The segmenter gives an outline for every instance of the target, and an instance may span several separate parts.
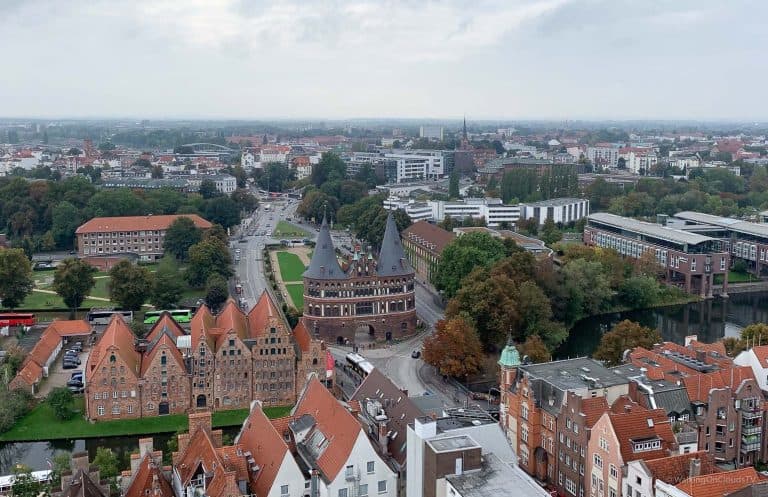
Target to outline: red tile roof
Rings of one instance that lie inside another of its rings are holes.
[[[659,480],[672,485],[677,485],[686,479],[690,476],[690,461],[693,459],[699,459],[701,463],[700,468],[700,475],[706,475],[721,471],[715,465],[713,455],[705,451],[686,453],[650,460],[645,460],[644,463],[654,480]]]
[[[313,417],[315,421],[315,429],[320,430],[329,443],[317,459],[318,466],[327,480],[333,481],[349,459],[355,443],[362,429],[359,423],[351,413],[321,384],[317,378],[313,375],[308,382],[299,400],[292,413],[293,418],[298,418],[305,414]]]
[[[747,467],[742,469],[689,478],[677,485],[677,488],[685,492],[692,497],[721,497],[727,494],[747,487],[762,480],[754,467]]]
[[[585,416],[585,425],[590,428],[593,427],[602,414],[609,409],[606,398],[604,397],[596,397],[594,398],[583,398],[581,401],[581,411]]]
[[[445,230],[435,225],[422,220],[411,225],[402,232],[402,238],[427,248],[436,254],[440,254],[447,244],[451,242],[455,237],[454,233]]]
[[[85,320],[56,320],[51,323],[50,327],[54,328],[57,333],[61,336],[70,336],[89,335],[93,332],[91,327]]]
[[[669,449],[677,443],[672,431],[670,422],[664,410],[660,409],[652,410],[643,409],[640,405],[632,407],[632,411],[620,413],[607,413],[619,443],[622,458],[625,463],[634,460],[640,459],[649,460],[667,456]],[[650,450],[634,453],[632,441],[661,438],[661,448],[656,450]]]
[[[145,338],[149,342],[153,341],[165,330],[167,330],[176,337],[182,336],[186,334],[183,329],[171,316],[169,312],[163,312],[157,322],[154,324]]]
[[[268,292],[263,291],[254,307],[249,311],[248,316],[250,331],[250,336],[253,338],[263,335],[265,331],[270,318],[275,317],[281,317],[280,311]]]
[[[212,223],[195,214],[185,214],[181,215],[159,215],[137,216],[107,217],[99,217],[91,219],[77,228],[76,234],[87,233],[112,232],[150,230],[165,230],[177,219],[181,217],[187,217],[191,219],[198,228],[207,229],[212,227]]]
[[[768,368],[768,345],[761,346],[755,346],[751,348],[752,353],[753,352],[762,368]]]
[[[34,361],[30,360],[31,361],[26,361],[22,368],[17,372],[16,380],[23,380],[27,385],[31,386],[41,380],[43,376],[43,370],[41,366]]]
[[[114,314],[109,324],[101,337],[94,346],[88,359],[88,371],[93,371],[106,356],[108,351],[110,351],[120,356],[130,370],[134,375],[138,375],[140,369],[141,357],[135,348],[135,338],[129,327],[125,322],[120,314]]]
[[[145,454],[137,469],[136,474],[132,477],[128,487],[123,495],[125,497],[173,497],[174,493],[172,488],[159,467],[154,463],[150,454]]]
[[[183,371],[185,368],[184,360],[174,340],[167,334],[163,333],[152,348],[143,358],[141,364],[141,377],[145,376],[155,357],[165,349],[169,353],[181,368]]]
[[[228,497],[241,495],[236,483],[237,473],[237,465],[232,461],[225,461],[221,455],[231,456],[228,452],[220,453],[212,440],[209,427],[201,426],[189,435],[189,442],[180,455],[174,458],[176,468],[183,486],[187,486],[201,465],[207,472],[213,474],[208,482],[206,495],[213,497]]]
[[[241,339],[244,339],[248,337],[248,324],[246,316],[232,298],[229,298],[222,309],[216,317],[216,327],[221,328],[226,331],[234,330]]]
[[[39,340],[37,341],[28,355],[25,362],[32,361],[36,362],[39,365],[44,367],[62,341],[61,337],[52,326],[48,326],[42,334]]]
[[[683,381],[691,401],[703,402],[707,402],[711,390],[716,389],[730,388],[735,391],[739,388],[744,381],[751,380],[756,381],[753,370],[748,366],[736,366],[706,374],[698,374],[684,378]]]
[[[310,348],[311,341],[311,337],[309,332],[304,322],[304,318],[300,318],[296,326],[293,331],[294,339],[302,352],[308,352]]]
[[[239,442],[245,451],[250,452],[255,462],[260,468],[256,474],[251,474],[251,485],[256,495],[268,495],[289,448],[283,437],[288,430],[289,418],[282,418],[286,421],[280,432],[270,421],[263,412],[261,406],[255,406],[244,423],[243,428],[239,437]]]

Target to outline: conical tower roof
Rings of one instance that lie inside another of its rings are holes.
[[[379,276],[396,276],[413,274],[413,270],[405,256],[401,243],[400,235],[391,212],[389,212],[378,261],[377,272]]]
[[[510,335],[508,339],[507,344],[503,350],[499,360],[498,364],[503,367],[516,367],[521,365],[521,361],[519,352],[516,347],[514,341]]]
[[[303,274],[304,277],[315,279],[340,279],[346,277],[338,263],[328,224],[325,216],[324,216],[309,267]]]

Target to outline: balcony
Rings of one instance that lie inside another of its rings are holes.
[[[742,418],[746,420],[757,419],[761,419],[762,417],[762,411],[756,410],[742,410]]]
[[[752,443],[742,443],[740,449],[740,451],[742,454],[755,451],[759,451],[760,447],[760,445],[759,440],[758,442]]]
[[[741,432],[743,436],[748,435],[756,435],[761,433],[762,431],[762,426],[760,425],[743,425],[741,431]]]

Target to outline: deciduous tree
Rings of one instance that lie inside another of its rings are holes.
[[[93,276],[97,272],[95,268],[83,260],[71,258],[67,258],[57,268],[54,274],[54,279],[52,288],[63,298],[65,304],[74,313],[84,300],[93,287],[95,282]]]
[[[109,270],[110,280],[108,287],[111,300],[117,303],[124,309],[135,311],[139,310],[149,296],[152,284],[152,275],[147,268],[136,265],[127,260],[122,260]]]
[[[67,420],[72,418],[74,414],[73,409],[74,397],[67,387],[56,387],[49,393],[46,399],[56,418],[60,420]]]
[[[551,353],[547,346],[538,335],[530,335],[523,343],[518,346],[518,350],[522,358],[523,357],[527,357],[527,359],[535,363],[547,362],[551,360]]]
[[[31,264],[23,249],[0,249],[0,297],[3,307],[13,309],[19,306],[30,293],[34,286]]]
[[[475,330],[469,321],[461,317],[456,317],[446,320],[440,320],[436,325],[434,333],[425,339],[423,349],[423,355],[424,361],[437,368],[441,374],[460,378],[477,373],[480,369],[482,361],[482,353],[480,341]]]
[[[226,279],[232,276],[231,257],[226,245],[216,238],[207,238],[189,248],[189,265],[185,275],[188,281],[192,286],[199,287],[204,286],[209,277],[216,272]]]
[[[505,256],[505,247],[501,241],[484,233],[469,233],[455,239],[445,247],[442,253],[440,263],[434,277],[434,283],[437,289],[443,291],[448,298],[452,297],[459,291],[461,280],[476,267],[488,267]]]
[[[661,336],[657,330],[645,327],[636,322],[625,320],[619,323],[615,326],[607,333],[602,336],[598,347],[593,355],[595,359],[603,361],[610,366],[618,365],[622,361],[624,352],[638,347],[642,347],[648,349],[652,348],[654,344],[661,342]]]
[[[175,261],[172,257],[166,256],[161,260],[153,279],[150,298],[150,302],[158,309],[171,309],[175,307],[181,298],[184,289],[181,274]]]
[[[163,244],[165,251],[180,260],[187,260],[189,248],[201,240],[202,235],[200,230],[189,217],[183,216],[174,220],[168,228],[166,234]]]
[[[227,280],[220,275],[221,274],[214,273],[206,280],[206,291],[205,300],[206,304],[212,311],[217,312],[227,299],[229,295]]]

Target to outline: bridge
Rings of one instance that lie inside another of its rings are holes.
[[[214,155],[229,155],[237,152],[237,150],[222,145],[210,143],[190,143],[188,144],[180,145],[183,147],[190,147],[197,155],[201,154]]]

